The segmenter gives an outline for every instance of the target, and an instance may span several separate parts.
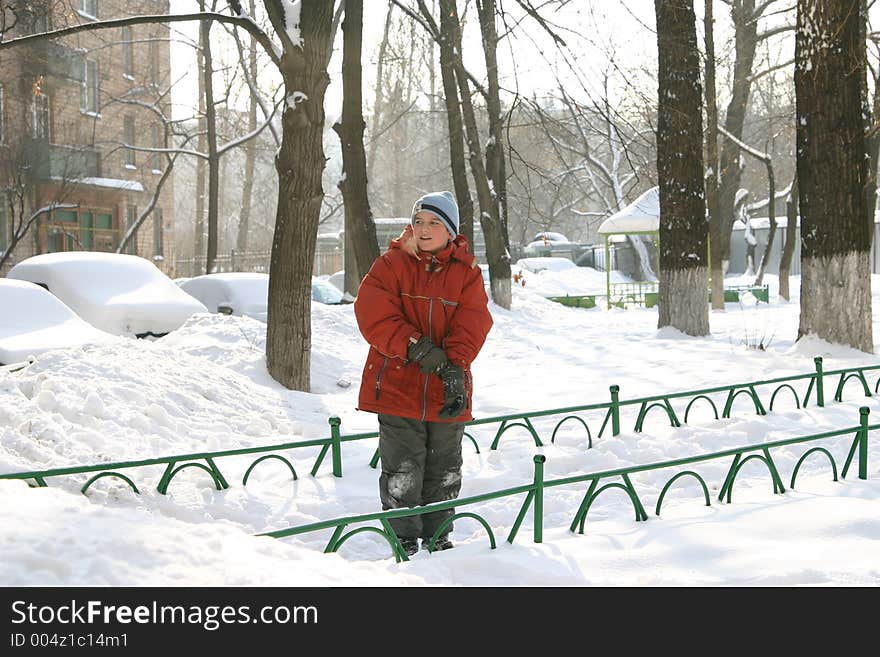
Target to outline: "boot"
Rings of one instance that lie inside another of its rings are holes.
[[[399,537],[399,540],[403,549],[405,553],[408,557],[412,556],[419,551],[419,544],[417,538],[405,537]]]
[[[431,552],[441,551],[451,549],[455,546],[454,545],[447,534],[442,536],[438,537],[432,548],[430,546],[431,537],[423,537],[422,542],[423,546]]]

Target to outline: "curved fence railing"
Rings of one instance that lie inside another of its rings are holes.
[[[544,479],[545,455],[534,455],[534,475],[532,483],[468,497],[416,507],[343,517],[258,534],[275,538],[283,538],[332,528],[333,532],[324,552],[335,552],[352,536],[369,531],[381,535],[389,544],[396,561],[408,561],[407,556],[390,526],[389,519],[472,506],[484,501],[518,495],[526,495],[506,540],[512,544],[530,508],[533,516],[533,541],[540,544],[543,540],[544,491],[548,488],[583,484],[588,487],[572,519],[569,529],[583,534],[587,516],[593,503],[605,490],[620,489],[629,497],[637,521],[647,520],[648,516],[630,476],[635,473],[679,467],[712,460],[733,457],[718,496],[719,501],[731,502],[734,483],[742,467],[753,458],[766,464],[775,495],[784,493],[786,489],[770,451],[775,448],[842,436],[856,432],[840,475],[845,478],[854,459],[858,460],[858,478],[867,480],[868,433],[880,426],[868,424],[869,408],[861,407],[859,425],[828,432],[738,447],[696,456],[552,479]],[[700,483],[706,505],[711,505],[707,484],[699,474],[691,470],[682,470],[673,475],[663,487],[656,504],[655,515],[659,516],[663,501],[673,483],[684,476],[693,477]],[[429,539],[429,550],[451,521],[462,518],[473,518],[483,525],[492,549],[496,548],[496,539],[488,522],[476,512],[456,512]],[[821,453],[829,459],[834,481],[838,481],[838,469],[831,452],[822,447],[812,447],[801,456],[793,469],[788,487],[794,488],[798,471],[806,458],[815,453]],[[359,527],[345,533],[348,526],[378,520],[383,528],[369,526]]]
[[[624,410],[634,416],[633,431],[641,433],[649,416],[662,414],[674,428],[686,423],[696,405],[709,407],[717,420],[731,417],[735,400],[741,396],[750,401],[757,415],[764,415],[786,398],[801,410],[814,398],[817,406],[825,406],[825,378],[837,377],[834,399],[842,402],[844,390],[855,385],[867,396],[873,396],[867,378],[872,373],[880,373],[880,365],[824,371],[822,357],[815,357],[815,371],[810,373],[630,399],[621,399],[619,385],[609,386],[610,401],[598,403],[475,419],[467,423],[467,428],[498,423],[491,445],[492,450],[498,449],[502,437],[512,430],[525,430],[538,447],[544,446],[549,433],[549,443],[554,443],[561,428],[567,423],[583,429],[588,448],[592,447],[594,435],[590,428],[589,421],[602,422],[596,436],[601,438],[609,427],[612,435],[620,435]],[[315,476],[330,451],[333,476],[341,477],[343,473],[342,443],[379,437],[377,431],[344,435],[340,431],[341,420],[336,416],[329,418],[330,437],[218,451],[182,454],[152,458],[0,474],[0,478],[32,481],[38,486],[47,486],[47,478],[96,473],[81,489],[84,494],[95,481],[105,478],[122,479],[134,492],[139,492],[135,482],[119,471],[146,466],[165,465],[157,485],[158,492],[165,495],[175,476],[184,469],[203,470],[218,490],[230,486],[215,461],[231,456],[260,455],[247,469],[241,484],[246,485],[252,471],[264,461],[277,460],[285,464],[295,481],[298,477],[293,464],[282,452],[311,447],[321,447],[309,474]],[[563,416],[551,429],[547,426],[543,441],[536,424],[539,419]],[[479,454],[479,443],[467,429],[465,434]],[[379,460],[378,448],[371,458],[370,465],[375,468]],[[807,386],[800,395],[794,385]],[[674,403],[686,402],[685,406],[676,410]],[[595,418],[585,419],[585,414],[597,413]],[[875,394],[880,386],[879,376],[874,387]]]

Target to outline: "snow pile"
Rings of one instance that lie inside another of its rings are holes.
[[[566,258],[527,258],[519,260],[511,270],[518,280],[514,285],[544,297],[572,295],[606,295],[606,272],[589,267],[579,267]],[[617,271],[611,271],[610,283],[621,283],[632,282],[631,278]]]
[[[0,365],[24,361],[30,356],[52,349],[112,342],[118,338],[95,328],[81,319],[56,297],[41,287],[33,283],[8,279],[0,279],[0,308],[5,309],[0,315]]]

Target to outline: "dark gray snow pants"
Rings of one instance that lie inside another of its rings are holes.
[[[383,510],[412,507],[458,498],[461,486],[462,449],[461,444],[465,423],[426,422],[379,413],[379,448],[382,471],[379,480],[380,498]],[[431,537],[443,522],[454,514],[454,509],[389,520],[398,537]],[[442,534],[447,535],[452,529],[451,523]]]

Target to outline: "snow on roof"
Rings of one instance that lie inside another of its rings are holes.
[[[50,180],[63,181],[86,185],[118,189],[129,191],[143,192],[144,188],[140,182],[122,179],[107,178],[101,177],[85,177],[72,180],[56,176],[52,176]]]
[[[659,187],[653,187],[642,194],[634,201],[618,212],[605,219],[596,231],[600,234],[614,234],[644,232],[654,232],[659,231],[660,206],[659,199]]]
[[[97,328],[118,335],[164,334],[181,326],[193,313],[208,312],[204,305],[183,291],[151,262],[143,258],[123,254],[92,252],[69,252],[44,254],[25,259],[10,270],[6,277],[42,284],[82,318]]]
[[[58,298],[38,285],[25,281],[2,278],[0,282],[0,364],[8,364],[26,360],[28,356],[42,353],[51,349],[105,343],[116,338],[111,335],[92,326],[80,318]]]

